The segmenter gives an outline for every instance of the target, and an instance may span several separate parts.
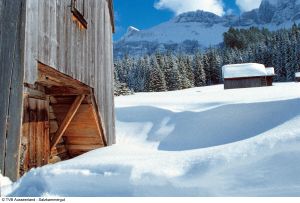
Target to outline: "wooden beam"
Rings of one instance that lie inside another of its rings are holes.
[[[82,94],[86,95],[90,94],[90,90],[82,89],[76,89],[72,87],[60,86],[53,86],[49,88],[46,88],[46,93],[47,95],[56,96],[61,96],[78,95],[82,95]]]
[[[34,89],[26,87],[25,86],[23,92],[24,96],[27,96],[32,98],[43,99],[45,100],[46,98],[46,94],[44,92]]]
[[[83,15],[84,14],[82,14],[74,7],[72,7],[72,11],[71,11],[73,15],[77,21],[84,29],[87,29],[88,22],[86,21]]]
[[[39,83],[45,86],[62,86],[71,87],[78,90],[86,91],[90,91],[90,87],[87,85],[67,75],[62,73],[55,69],[40,62],[38,64],[38,78],[37,83]]]
[[[112,28],[112,33],[115,33],[115,24],[114,9],[113,2],[112,0],[108,0],[109,9],[110,17],[111,24]]]
[[[99,114],[98,107],[96,103],[96,102],[93,92],[91,92],[91,103],[93,111],[93,114],[96,122],[97,128],[97,129],[102,140],[104,144],[104,146],[107,146],[107,140],[105,136],[104,130],[102,125],[103,125],[101,117]]]
[[[59,128],[51,141],[51,145],[50,150],[52,150],[56,145],[65,132],[70,123],[74,117],[80,106],[85,97],[85,95],[78,95],[73,103],[70,108],[66,115],[66,116],[59,127]]]

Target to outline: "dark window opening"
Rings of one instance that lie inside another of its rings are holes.
[[[85,0],[71,0],[71,11],[75,20],[79,22],[79,23],[83,28],[87,29],[87,24],[88,24],[84,16],[85,4]]]

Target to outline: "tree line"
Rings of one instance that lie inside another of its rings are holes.
[[[218,84],[222,83],[222,73],[221,69],[223,65],[229,64],[254,62],[264,64],[268,67],[274,67],[276,75],[274,80],[278,82],[294,81],[295,73],[300,71],[300,26],[295,24],[289,29],[283,29],[276,31],[270,31],[266,29],[259,29],[254,27],[247,29],[240,29],[230,28],[224,35],[224,41],[219,47],[211,47],[204,51],[198,51],[193,55],[181,53],[174,53],[170,52],[164,53],[156,53],[152,55],[146,55],[142,57],[132,57],[128,55],[121,59],[115,60],[115,70],[114,74],[115,80],[115,95],[125,94],[129,92],[154,92],[169,91]]]

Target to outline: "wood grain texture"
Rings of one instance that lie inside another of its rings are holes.
[[[56,133],[51,141],[51,145],[50,149],[52,150],[61,138],[67,129],[72,120],[77,112],[81,104],[81,103],[85,97],[85,95],[78,95],[68,111],[64,119],[60,125]]]
[[[23,129],[22,140],[27,140],[26,144],[23,142],[25,149],[25,153],[20,160],[24,162],[21,166],[21,172],[25,172],[30,169],[34,167],[38,167],[47,164],[50,155],[49,132],[49,110],[48,112],[49,106],[49,102],[46,100],[39,99],[27,97],[24,100],[24,108]]]
[[[106,145],[100,130],[98,124],[100,125],[98,121],[93,112],[95,111],[92,103],[88,103],[92,99],[88,99],[85,103],[81,104],[77,112],[74,117],[70,123],[63,136],[66,145],[84,145],[86,150],[78,149],[80,150],[68,149],[68,152],[72,158],[83,153],[87,152],[89,148],[88,146],[93,146],[97,144],[98,148],[106,146]],[[59,103],[52,104],[53,110],[55,115],[58,122],[59,123],[63,122],[64,118],[66,117],[67,111],[70,107],[72,101],[67,97],[56,97],[55,101]]]
[[[93,88],[100,117],[103,123],[103,132],[109,146],[115,142],[115,126],[114,109],[113,86],[113,63],[112,42],[113,20],[113,6],[111,0],[84,0],[85,18],[89,24],[87,29],[80,29],[77,23],[73,21],[70,5],[70,1],[44,0],[28,0],[27,4],[31,9],[27,12],[26,29],[26,46],[26,52],[25,57],[26,61],[25,72],[25,82],[32,84],[37,80],[37,69],[36,62],[39,61]]]
[[[251,77],[247,78],[240,78],[224,79],[224,89],[228,89],[243,88],[259,87],[266,86],[267,84],[266,77]]]
[[[22,113],[23,85],[24,66],[23,66],[25,26],[24,25],[26,0],[0,0],[1,29],[0,34],[0,87],[1,91],[0,104],[0,169],[4,175],[8,176],[13,180],[17,180],[19,173],[19,155],[21,127]]]

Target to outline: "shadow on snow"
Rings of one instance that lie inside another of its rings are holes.
[[[175,113],[171,111],[163,109],[148,106],[121,108],[116,110],[117,120],[123,122],[151,122],[153,126],[148,134],[147,141],[159,141],[159,150],[173,151],[188,150],[209,147],[226,144],[246,139],[260,134],[272,129],[297,116],[300,115],[300,99],[287,100],[267,102],[257,103],[235,104],[226,105],[202,112],[183,112]]]

